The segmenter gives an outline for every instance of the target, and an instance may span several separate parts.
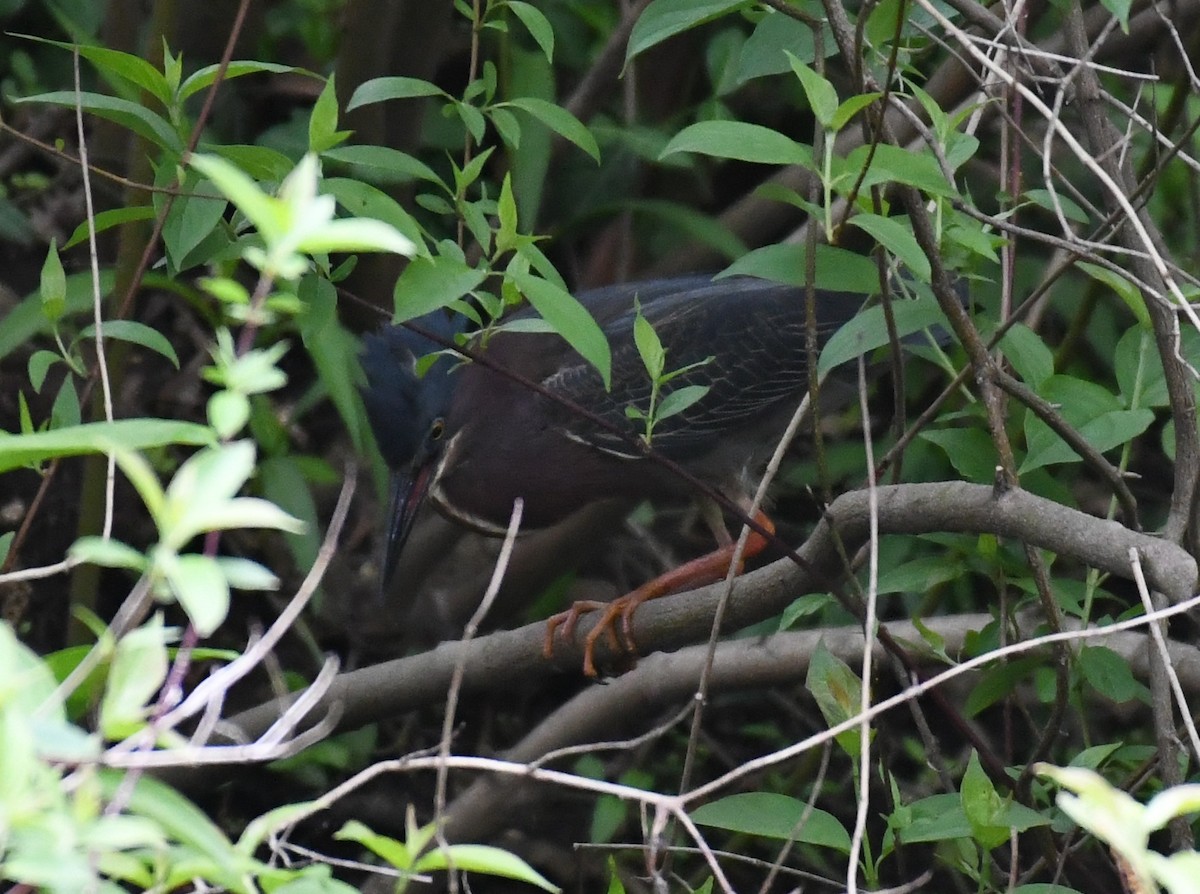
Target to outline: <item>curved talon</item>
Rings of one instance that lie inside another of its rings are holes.
[[[553,658],[555,634],[561,629],[561,639],[568,641],[573,638],[575,629],[581,616],[588,612],[607,609],[610,603],[592,600],[575,601],[568,610],[556,614],[547,619],[547,626],[543,646],[543,654],[546,659]]]
[[[634,594],[629,594],[611,602],[583,601],[576,602],[567,610],[552,616],[547,621],[547,627],[543,647],[543,656],[549,659],[553,657],[555,636],[559,633],[564,640],[572,640],[579,620],[583,614],[594,611],[604,612],[584,638],[584,651],[583,672],[590,677],[598,676],[595,660],[595,647],[601,636],[606,636],[609,649],[615,653],[625,652],[635,656],[636,648],[630,631],[632,612],[645,599],[633,599]],[[615,624],[619,617],[622,621],[623,643]]]

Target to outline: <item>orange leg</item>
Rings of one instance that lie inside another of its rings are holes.
[[[632,617],[637,608],[645,602],[675,592],[700,586],[723,578],[729,570],[736,544],[730,543],[716,550],[665,573],[612,602],[582,601],[574,603],[569,609],[548,619],[543,652],[548,659],[553,655],[555,634],[559,631],[565,640],[571,640],[579,620],[583,614],[595,611],[604,612],[585,637],[583,673],[592,677],[597,676],[594,654],[596,644],[602,635],[606,638],[610,649],[636,655],[636,646],[632,634]],[[768,540],[757,532],[751,531],[742,557],[743,561],[758,554],[766,547]],[[773,534],[775,524],[759,509],[753,520]],[[619,637],[616,625],[618,618],[621,623]]]

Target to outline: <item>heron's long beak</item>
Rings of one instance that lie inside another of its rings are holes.
[[[381,580],[381,589],[386,587],[393,575],[401,552],[410,534],[419,510],[425,498],[434,474],[435,462],[429,461],[415,466],[411,472],[392,471],[391,480],[391,491],[388,521],[388,531]]]

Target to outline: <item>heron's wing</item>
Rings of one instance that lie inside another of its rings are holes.
[[[580,296],[580,300],[601,319],[612,350],[612,388],[607,392],[594,368],[580,360],[563,366],[542,382],[547,388],[588,409],[614,427],[635,437],[646,432],[646,422],[628,417],[627,406],[649,413],[653,382],[634,343],[634,297],[664,346],[666,373],[690,366],[689,370],[661,386],[658,401],[679,389],[697,385],[708,389],[700,399],[682,412],[656,422],[650,443],[668,457],[682,459],[710,448],[715,438],[753,424],[801,396],[808,386],[805,329],[804,289],[741,276],[718,280],[695,277],[609,288]],[[857,311],[862,296],[827,292],[817,294],[817,330],[820,345]],[[561,428],[571,437],[617,455],[639,456],[634,447],[611,431],[588,420],[564,417]],[[613,313],[616,304],[624,304],[624,311]]]

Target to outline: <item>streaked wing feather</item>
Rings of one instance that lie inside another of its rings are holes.
[[[747,426],[800,396],[807,387],[804,290],[758,280],[698,278],[640,285],[636,292],[615,287],[580,296],[585,305],[603,305],[597,316],[607,318],[604,326],[612,350],[613,390],[606,392],[595,370],[581,360],[557,371],[542,384],[594,413],[634,437],[642,432],[642,422],[628,419],[624,409],[631,405],[647,411],[652,391],[650,379],[633,340],[633,296],[640,300],[643,314],[653,326],[665,348],[667,372],[712,358],[666,384],[663,394],[691,384],[710,387],[705,396],[682,413],[660,421],[654,429],[653,446],[667,456],[680,459],[707,449],[715,436]],[[857,311],[862,296],[825,294],[819,303],[818,338],[821,344]],[[613,433],[584,420],[562,418],[572,438],[617,455],[633,457],[640,455]],[[624,302],[624,312],[614,313],[612,305]]]

